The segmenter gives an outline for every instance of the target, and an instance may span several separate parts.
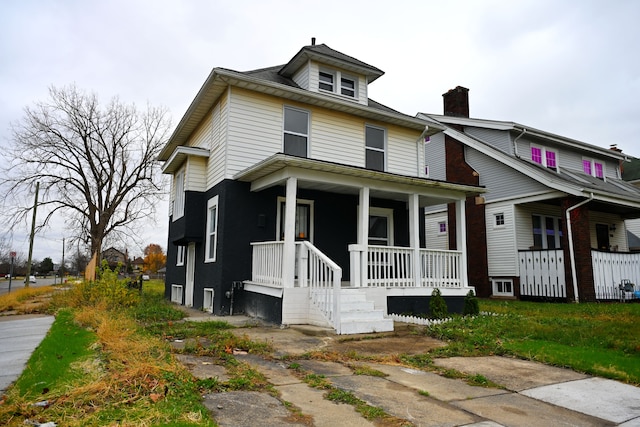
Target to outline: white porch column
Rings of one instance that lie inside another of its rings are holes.
[[[368,242],[369,222],[370,190],[367,186],[360,189],[359,196],[359,207],[360,205],[358,223],[358,243],[361,249],[359,266],[360,265],[359,283],[355,284],[355,286],[366,286],[368,278]]]
[[[284,235],[284,242],[282,266],[282,271],[283,287],[293,287],[295,276],[295,232],[297,185],[297,178],[291,177],[287,179],[286,186],[285,214]]]
[[[465,199],[455,201],[456,215],[456,239],[457,249],[462,252],[460,268],[461,282],[462,286],[465,287],[469,286],[467,271],[467,259],[466,218],[465,207],[466,199]]]
[[[414,193],[408,196],[409,212],[409,222],[410,246],[413,250],[413,274],[416,287],[420,287],[422,283],[421,282],[420,250],[420,237],[419,233],[420,227],[419,220],[420,222],[419,207],[419,195]]]

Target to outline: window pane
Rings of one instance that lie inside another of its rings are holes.
[[[366,168],[380,171],[384,171],[384,152],[369,150],[367,150],[366,155]]]
[[[326,90],[329,91],[333,91],[333,81],[334,77],[332,74],[328,73],[320,72],[319,75],[319,85],[320,89]]]
[[[341,94],[344,95],[352,97],[356,96],[355,95],[355,81],[350,79],[345,78],[341,78]]]
[[[542,164],[542,152],[540,148],[535,147],[531,147],[531,160],[537,163]]]
[[[556,153],[552,151],[547,151],[546,154],[546,167],[551,168],[555,169],[556,167]]]
[[[285,108],[285,114],[284,127],[285,131],[308,135],[308,113],[303,111]]]
[[[384,130],[376,128],[368,127],[367,125],[366,130],[366,146],[383,150],[384,148]]]
[[[598,178],[602,178],[604,177],[603,172],[603,165],[600,163],[595,163],[594,166],[595,172],[595,176]]]
[[[592,174],[591,161],[589,160],[583,160],[583,170],[586,174],[590,175]]]
[[[217,210],[215,206],[210,209],[210,227],[209,232],[211,233],[215,233],[216,229],[217,214]]]
[[[533,217],[532,215],[533,233],[533,242],[535,247],[542,248],[543,244],[542,235],[542,230],[541,217],[536,215],[534,215]]]
[[[284,150],[285,154],[297,156],[302,157],[307,157],[307,138],[303,136],[296,135],[290,134],[284,134]]]
[[[554,218],[548,217],[546,217],[545,220],[546,227],[546,231],[547,249],[555,249],[556,247],[555,240],[555,222]]]

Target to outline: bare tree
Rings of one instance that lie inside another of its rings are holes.
[[[91,254],[100,253],[103,241],[119,234],[135,235],[139,220],[154,217],[156,204],[163,195],[161,184],[162,180],[156,158],[167,138],[170,125],[166,109],[147,106],[146,112],[139,112],[134,105],[124,105],[115,97],[105,106],[101,106],[96,95],[84,92],[73,86],[61,88],[50,87],[48,101],[35,104],[32,108],[27,107],[23,118],[17,123],[12,124],[12,144],[8,152],[9,161],[1,179],[8,190],[7,195],[18,201],[18,214],[10,219],[13,226],[25,218],[31,208],[27,202],[36,182],[40,182],[41,206],[46,214],[38,223],[39,227],[46,226],[57,211],[63,215],[66,225],[75,239],[90,240]]]

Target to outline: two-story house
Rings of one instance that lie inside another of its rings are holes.
[[[619,285],[623,279],[640,283],[640,259],[637,254],[630,254],[624,220],[640,218],[640,189],[622,180],[621,165],[628,159],[617,147],[603,148],[512,122],[475,119],[469,117],[468,88],[458,87],[444,94],[444,115],[418,114],[421,118],[434,120],[446,126],[445,130],[429,137],[429,141],[425,146],[425,167],[430,178],[483,185],[487,192],[467,206],[468,247],[472,247],[474,261],[469,263],[469,274],[480,296],[493,296],[584,301],[615,299],[620,298]],[[446,205],[428,208],[426,216],[426,232],[429,248],[446,249],[451,248],[451,233],[455,234],[455,219]]]
[[[222,314],[242,312],[277,323],[332,325],[340,334],[389,330],[394,326],[387,313],[426,313],[432,289],[438,288],[454,311],[471,288],[468,281],[464,220],[454,249],[428,249],[424,231],[424,208],[448,203],[459,220],[465,216],[465,201],[483,192],[481,186],[430,179],[425,173],[424,140],[446,128],[432,120],[405,115],[369,99],[368,86],[384,74],[382,70],[313,41],[284,65],[243,72],[214,67],[159,156],[165,173],[172,175],[170,218],[166,280],[166,296],[177,303]]]

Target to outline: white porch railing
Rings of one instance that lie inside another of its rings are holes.
[[[640,253],[603,252],[592,250],[591,253],[596,298],[604,300],[609,299],[620,299],[622,296],[619,287],[621,281],[625,279],[636,285],[636,291],[640,282]],[[632,292],[627,292],[624,299],[628,299],[632,297]]]
[[[400,287],[455,288],[462,288],[465,282],[462,276],[462,251],[419,249],[419,272],[420,276],[416,281],[415,262],[415,252],[413,248],[402,247],[349,245],[351,256],[351,278],[352,286],[396,288]],[[366,268],[362,269],[362,263],[366,256]]]
[[[269,242],[255,242],[251,243],[253,248],[252,267],[252,282],[269,286],[283,287],[283,277],[282,273],[284,245],[284,241],[273,241]]]
[[[310,288],[310,301],[325,317],[340,334],[340,292],[342,276],[342,269],[334,262],[308,241],[296,242],[297,270],[298,286]]]
[[[527,296],[557,298],[566,298],[566,285],[563,250],[559,249],[557,250],[530,250],[518,252],[520,271],[520,292],[521,296]]]

